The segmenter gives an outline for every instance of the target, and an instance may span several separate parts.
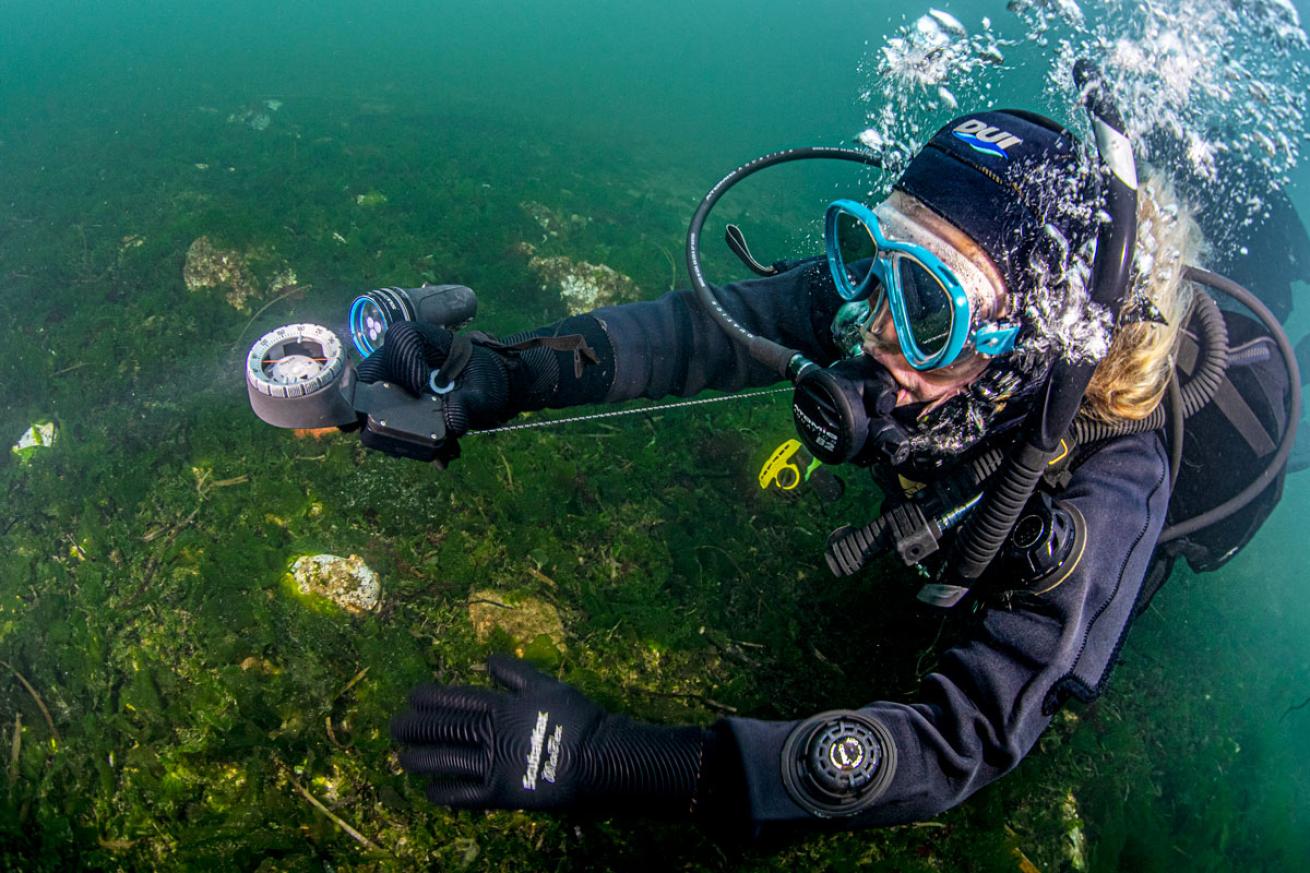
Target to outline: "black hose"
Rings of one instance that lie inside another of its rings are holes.
[[[984,452],[971,462],[971,471],[975,480],[975,484],[980,485],[992,476],[1004,463],[1006,455],[1004,451],[999,448],[993,448]]]
[[[1257,338],[1234,348],[1230,348],[1230,366],[1246,366],[1267,361],[1271,358],[1271,354],[1262,338]]]
[[[896,532],[891,521],[892,513],[885,502],[882,514],[862,527],[843,525],[830,534],[825,549],[825,557],[831,571],[838,576],[853,575],[874,559],[896,544]],[[965,480],[957,485],[960,493],[975,496],[982,487],[1005,463],[1006,453],[999,448],[992,448],[984,451],[967,464]],[[944,484],[939,480],[909,499],[920,499],[934,490],[941,490]],[[939,517],[933,520],[945,531],[952,525]],[[968,501],[960,501],[960,506],[945,507],[951,516]]]
[[[1224,378],[1229,362],[1229,351],[1227,327],[1222,314],[1214,300],[1202,293],[1193,299],[1191,314],[1199,322],[1200,350],[1196,367],[1192,376],[1182,388],[1181,395],[1185,417],[1191,417],[1213,398]]]
[[[1170,456],[1170,493],[1171,497],[1176,486],[1181,468],[1184,446],[1186,412],[1182,392],[1179,387],[1176,370],[1168,383],[1167,394],[1167,404],[1170,415],[1169,440]]]
[[[871,560],[887,550],[890,545],[889,528],[889,514],[884,514],[860,528],[844,526],[834,531],[829,537],[825,550],[825,558],[831,572],[838,577],[853,575],[860,570]]]
[[[761,156],[730,172],[710,189],[694,213],[688,230],[685,257],[691,283],[703,308],[727,333],[746,348],[752,358],[785,378],[794,378],[797,374],[791,370],[792,362],[800,353],[772,340],[753,334],[738,322],[724,309],[706,282],[700,260],[700,239],[703,226],[714,205],[729,189],[747,177],[767,167],[803,159],[826,158],[851,161],[877,167],[882,167],[880,158],[870,152],[848,148],[819,146],[789,149]]]
[[[1081,415],[1075,422],[1071,430],[1072,441],[1081,446],[1118,437],[1157,430],[1165,426],[1167,419],[1167,413],[1164,405],[1160,404],[1144,419],[1107,422]]]
[[[1001,480],[988,496],[983,511],[978,512],[967,522],[956,577],[970,583],[979,578],[986,569],[1011,533],[1020,514],[1032,496],[1046,468],[1050,454],[1031,444],[1025,444],[1003,471]]]
[[[1190,535],[1230,516],[1246,506],[1272,484],[1283,469],[1294,446],[1296,433],[1302,410],[1300,374],[1294,350],[1286,333],[1270,310],[1248,290],[1227,278],[1200,268],[1189,266],[1184,269],[1186,278],[1208,286],[1232,297],[1256,315],[1268,330],[1277,345],[1287,367],[1290,395],[1287,423],[1276,453],[1264,471],[1237,494],[1210,510],[1165,528],[1157,541],[1162,544]]]
[[[998,486],[966,524],[958,545],[958,558],[951,570],[954,584],[967,589],[982,576],[1013,529],[1047,465],[1075,421],[1095,363],[1057,363],[1040,403],[1026,419],[1024,442]],[[1130,144],[1125,133],[1126,126],[1111,99],[1109,91],[1097,67],[1084,59],[1075,63],[1073,73],[1076,85],[1083,90],[1097,143],[1099,159],[1105,173],[1106,186],[1103,207],[1111,219],[1098,230],[1091,282],[1093,302],[1118,314],[1130,281],[1137,233],[1136,171]]]
[[[1183,418],[1189,418],[1210,402],[1222,382],[1228,366],[1229,354],[1227,329],[1221,311],[1209,295],[1199,294],[1189,309],[1188,324],[1194,318],[1199,321],[1199,344],[1198,359],[1194,373],[1179,389]],[[1160,429],[1166,425],[1170,411],[1165,404],[1160,404],[1144,419],[1104,422],[1082,414],[1076,419],[1070,432],[1074,442],[1079,445]]]

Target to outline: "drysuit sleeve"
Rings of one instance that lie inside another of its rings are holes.
[[[920,821],[941,813],[1014,768],[1033,746],[1057,709],[1071,696],[1088,701],[1100,693],[1126,633],[1148,564],[1164,522],[1169,494],[1167,461],[1161,440],[1154,432],[1110,441],[1079,467],[1061,499],[1078,507],[1086,521],[1088,538],[1084,556],[1068,579],[1051,592],[1018,605],[988,608],[965,641],[942,654],[939,670],[927,676],[914,703],[876,702],[861,708],[858,713],[880,723],[894,746],[895,768],[890,783],[869,808],[855,816],[829,820],[829,826],[849,828]],[[779,767],[784,742],[798,723],[731,718],[714,725],[740,757],[744,784],[733,793],[744,796],[755,835],[788,825],[821,824],[789,795]]]
[[[687,396],[708,389],[733,390],[775,383],[780,376],[755,362],[698,304],[691,290],[671,292],[655,300],[599,309],[590,314],[602,325],[613,352],[613,377],[604,400],[614,402],[642,396],[654,399],[672,394]],[[716,287],[716,296],[727,311],[748,330],[797,350],[818,363],[829,363],[839,355],[831,340],[830,324],[842,301],[821,258],[796,263],[778,275]]]

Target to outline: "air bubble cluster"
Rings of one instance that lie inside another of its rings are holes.
[[[1192,207],[1220,220],[1206,224],[1225,228],[1208,239],[1213,256],[1243,250],[1243,237],[1267,215],[1271,195],[1287,185],[1305,140],[1306,93],[1310,92],[1310,43],[1291,0],[1107,0],[1082,6],[1075,0],[1009,0],[1007,19],[995,27],[988,18],[966,24],[948,13],[932,8],[893,32],[864,62],[866,127],[855,140],[883,157],[885,172],[871,177],[866,195],[872,203],[885,198],[908,160],[936,130],[961,113],[996,108],[1002,94],[1007,105],[1028,105],[1073,129],[1085,144],[1092,140],[1072,71],[1075,61],[1086,57],[1099,65],[1124,117],[1138,160],[1175,185]],[[1109,351],[1113,317],[1090,302],[1091,245],[1062,247],[1055,221],[1047,228],[1060,259],[1033,260],[1034,289],[1013,304],[1026,325],[1006,374],[991,373],[974,391],[947,404],[920,432],[922,450],[934,445],[947,454],[967,448],[986,430],[995,399],[1011,389],[998,382],[1005,376],[1031,381],[1057,360],[1098,361]],[[1107,220],[1100,208],[1073,195],[1091,180],[1060,178],[1043,166],[1012,167],[1029,181],[1050,173],[1048,215],[1091,210],[1092,223]],[[1138,268],[1177,261],[1176,252],[1139,252]],[[1032,97],[1036,80],[1046,83],[1036,106]]]

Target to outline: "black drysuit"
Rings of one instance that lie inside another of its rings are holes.
[[[1108,440],[1081,463],[1061,497],[1079,508],[1089,528],[1085,556],[1067,581],[1033,603],[989,608],[968,639],[942,655],[939,670],[927,676],[915,703],[872,702],[861,710],[886,726],[894,740],[898,764],[890,787],[870,810],[837,825],[856,826],[910,822],[937,815],[1013,768],[1032,747],[1058,707],[1070,695],[1089,700],[1101,690],[1128,627],[1147,567],[1165,520],[1169,491],[1167,455],[1158,432]],[[592,314],[602,323],[614,351],[614,375],[606,400],[694,394],[707,388],[733,390],[777,382],[776,375],[752,361],[696,303],[689,292],[674,292],[654,301],[601,309]],[[839,356],[828,330],[840,301],[821,262],[809,260],[778,276],[721,287],[717,296],[746,329],[777,340],[823,364]],[[815,822],[785,790],[780,771],[781,746],[796,723],[729,717],[716,728],[739,753],[751,821],[757,834],[788,823]]]

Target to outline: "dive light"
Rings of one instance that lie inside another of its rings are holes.
[[[476,314],[477,300],[473,290],[461,285],[425,285],[417,288],[386,287],[372,290],[357,296],[351,303],[348,319],[349,333],[356,349],[363,358],[377,350],[388,327],[399,321],[421,321],[456,330],[470,322]]]

